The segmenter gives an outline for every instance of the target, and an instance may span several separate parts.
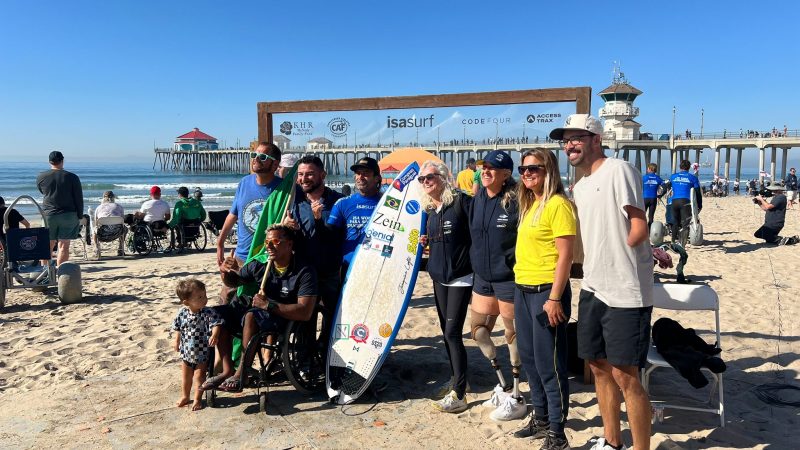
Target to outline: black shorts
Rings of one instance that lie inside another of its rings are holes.
[[[501,301],[512,303],[514,302],[515,292],[515,283],[513,279],[508,281],[496,281],[492,282],[483,280],[476,272],[473,277],[473,292],[483,296],[494,297]]]
[[[594,293],[581,289],[579,297],[579,309],[577,335],[578,341],[578,356],[585,360],[596,360],[605,359],[614,366],[634,366],[642,368],[646,364],[648,351],[650,346],[650,327],[652,307],[627,308],[611,307],[595,297]]]
[[[261,332],[282,332],[286,326],[287,320],[275,314],[270,313],[266,309],[256,308],[252,308],[247,312],[254,314],[252,315]],[[244,322],[244,317],[242,320],[242,326]]]
[[[232,335],[237,336],[241,336],[243,330],[242,325],[242,320],[248,309],[247,308],[237,307],[231,304],[225,304],[212,307],[222,318],[224,321],[224,328]]]

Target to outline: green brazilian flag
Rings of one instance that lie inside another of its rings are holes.
[[[254,233],[246,264],[253,260],[257,260],[265,264],[267,263],[269,256],[266,250],[264,243],[266,236],[266,231],[271,225],[281,222],[289,201],[294,199],[294,194],[297,187],[295,182],[298,163],[296,164],[286,175],[278,186],[271,192],[264,205]],[[260,286],[261,280],[255,282],[247,285],[240,286],[237,291],[237,295],[243,295],[251,296],[257,293]]]

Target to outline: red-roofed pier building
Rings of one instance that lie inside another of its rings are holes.
[[[177,137],[173,145],[173,151],[181,151],[194,152],[208,150],[218,150],[219,148],[216,138],[205,133],[196,128],[195,127],[192,131]]]

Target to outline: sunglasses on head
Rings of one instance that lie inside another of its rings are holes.
[[[437,174],[426,174],[428,175],[421,176],[417,178],[417,179],[419,183],[423,183],[426,181],[430,181],[435,179],[441,175]]]
[[[518,166],[518,173],[523,176],[526,172],[530,171],[531,173],[535,173],[539,171],[544,169],[544,166],[542,165],[533,164],[533,165]]]
[[[264,153],[253,152],[249,152],[251,153],[249,154],[251,159],[257,159],[261,162],[265,162],[269,159],[274,161],[277,159],[272,156]]]

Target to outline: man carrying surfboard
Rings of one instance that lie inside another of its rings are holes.
[[[692,164],[687,160],[682,160],[680,164],[681,171],[677,172],[670,177],[670,184],[673,192],[672,199],[672,216],[674,224],[672,228],[672,241],[677,243],[682,228],[687,227],[692,217],[692,211],[690,198],[691,188],[695,188],[695,203],[697,201],[698,211],[702,209],[702,195],[700,195],[700,185],[697,177],[688,172]]]
[[[356,249],[364,239],[364,229],[381,197],[380,191],[381,177],[380,169],[376,160],[365,156],[349,168],[353,171],[356,192],[348,197],[342,198],[335,203],[327,221],[328,227],[342,234],[342,275],[343,280]]]

